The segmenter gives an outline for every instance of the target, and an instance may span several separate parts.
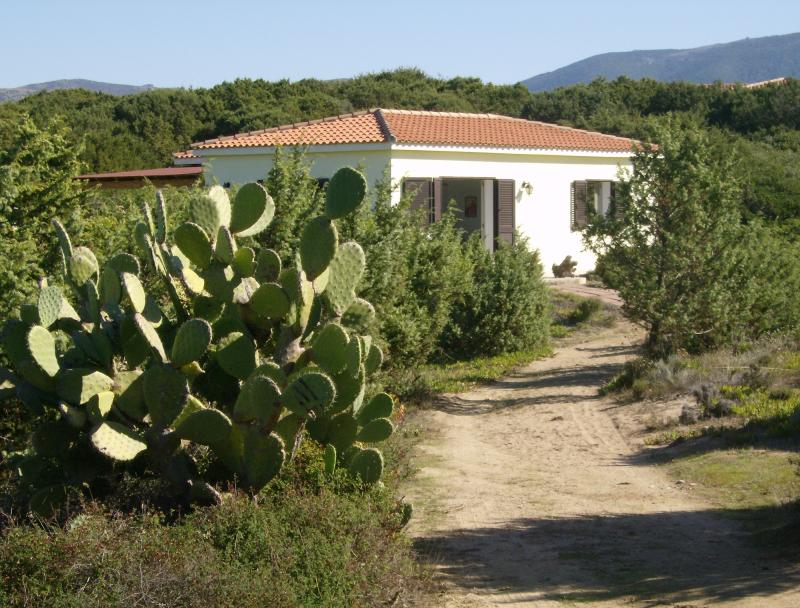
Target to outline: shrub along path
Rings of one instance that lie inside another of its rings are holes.
[[[622,321],[612,328],[570,337],[550,359],[538,361],[499,382],[463,394],[446,396],[430,410],[419,413],[416,423],[431,432],[418,448],[419,473],[406,492],[416,507],[410,530],[423,554],[434,564],[444,589],[434,605],[451,607],[498,606],[675,606],[797,607],[800,603],[800,568],[755,546],[738,519],[719,512],[668,478],[665,471],[644,455],[623,435],[625,408],[598,396],[598,387],[636,353],[644,333]]]

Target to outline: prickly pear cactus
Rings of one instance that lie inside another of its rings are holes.
[[[303,230],[298,255],[285,266],[274,251],[243,246],[236,239],[255,236],[269,226],[276,210],[273,200],[260,184],[245,184],[231,201],[225,189],[215,186],[192,201],[187,222],[170,229],[167,203],[159,192],[154,208],[143,204],[143,218],[132,235],[139,256],[120,254],[101,267],[89,248],[73,245],[64,227],[54,222],[63,264],[63,288],[42,281],[37,301],[22,308],[20,318],[7,321],[2,332],[2,346],[15,371],[12,376],[18,398],[42,420],[29,451],[13,457],[21,480],[34,490],[30,505],[52,505],[68,486],[85,487],[100,476],[126,469],[152,472],[169,481],[176,494],[188,500],[216,500],[219,495],[201,476],[192,456],[205,449],[228,470],[230,479],[256,493],[278,473],[306,435],[324,447],[326,472],[344,469],[367,485],[379,481],[384,461],[376,446],[393,434],[392,398],[384,392],[365,400],[367,378],[380,367],[384,356],[367,333],[376,311],[356,294],[365,265],[364,252],[356,242],[340,243],[335,221],[352,213],[365,201],[366,182],[359,172],[343,168],[330,182],[325,214],[310,220]],[[147,292],[155,277],[160,288]]]

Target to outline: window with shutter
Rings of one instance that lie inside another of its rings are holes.
[[[434,204],[433,180],[429,178],[405,178],[403,182],[403,194],[411,196],[410,210],[413,214],[424,208],[425,213],[420,213],[426,225],[435,220],[433,212]]]
[[[495,221],[496,231],[496,238],[510,244],[514,242],[515,226],[515,184],[514,180],[509,180],[501,179],[496,181],[495,199],[496,211]]]
[[[571,227],[572,231],[579,231],[586,227],[588,222],[588,185],[587,181],[574,181],[571,185],[571,203],[570,207],[571,213]]]

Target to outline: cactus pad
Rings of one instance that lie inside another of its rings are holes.
[[[225,440],[232,428],[231,420],[219,410],[208,408],[190,414],[177,425],[175,429],[176,436],[203,445],[210,445]]]
[[[260,282],[276,282],[281,274],[282,266],[279,255],[273,249],[263,249],[258,252],[255,278]]]
[[[258,315],[270,319],[277,320],[284,317],[288,314],[290,306],[289,296],[283,288],[276,283],[263,283],[250,298],[249,305],[254,312]]]
[[[357,440],[368,443],[374,443],[384,441],[390,437],[394,430],[392,422],[387,418],[378,418],[366,424],[358,433]]]
[[[353,302],[347,309],[342,317],[342,324],[365,334],[370,330],[375,318],[375,310],[371,303],[361,298],[356,298]]]
[[[383,470],[383,458],[381,452],[373,448],[368,448],[360,451],[354,455],[348,466],[350,472],[364,483],[370,485],[376,483],[381,477]]]
[[[212,253],[212,249],[208,234],[206,231],[197,224],[190,222],[186,222],[177,227],[174,233],[175,243],[180,250],[192,264],[201,269],[207,268],[210,262]]]
[[[204,284],[206,291],[214,297],[227,302],[232,301],[233,293],[235,287],[233,270],[229,266],[214,262],[203,273]]]
[[[180,327],[177,332],[172,346],[171,359],[174,366],[181,367],[191,362],[199,360],[204,355],[210,344],[212,339],[212,329],[210,324],[206,320],[196,318],[185,322]]]
[[[276,205],[263,186],[257,183],[249,183],[244,185],[238,190],[233,203],[230,224],[230,231],[242,237],[255,235],[266,229],[273,219]]]
[[[325,210],[327,216],[334,220],[354,212],[364,200],[366,195],[367,185],[364,175],[355,169],[345,167],[337,171],[330,180],[327,185]]]
[[[55,286],[46,286],[41,289],[38,300],[38,314],[40,322],[45,328],[49,327],[59,319],[62,306],[64,300],[60,289]]]
[[[246,432],[244,439],[243,460],[245,477],[252,490],[258,491],[279,473],[286,456],[282,439],[275,432],[265,436],[259,428],[249,427]]]
[[[349,242],[340,246],[329,268],[330,275],[324,296],[333,313],[338,316],[343,314],[356,299],[355,291],[365,267],[365,256],[362,248],[357,243]]]
[[[338,452],[342,453],[350,447],[356,439],[358,429],[358,425],[354,417],[348,413],[342,413],[332,417],[327,433],[327,442],[335,446]]]
[[[186,378],[181,372],[170,366],[161,364],[156,364],[147,369],[143,375],[143,388],[144,400],[154,426],[162,429],[170,426],[185,406],[189,397],[189,386]]]
[[[160,362],[167,362],[167,357],[160,337],[155,329],[152,325],[144,316],[136,312],[133,316],[133,322],[139,334],[145,341],[152,351],[157,357]]]
[[[333,323],[329,323],[319,331],[313,342],[313,359],[320,367],[332,374],[339,374],[347,367],[347,348],[349,340],[347,334],[340,325]]]
[[[338,233],[332,220],[327,217],[322,216],[313,219],[307,223],[303,231],[300,244],[300,251],[302,266],[309,280],[314,280],[324,272],[328,267],[337,251],[338,245]]]
[[[365,363],[365,369],[367,374],[372,374],[380,368],[383,362],[383,352],[376,344],[372,344],[369,349]]]
[[[37,325],[33,325],[29,330],[27,336],[27,344],[29,353],[34,362],[50,377],[54,377],[59,372],[60,368],[56,353],[56,343],[51,333],[44,327]]]
[[[335,399],[336,391],[333,381],[327,375],[317,372],[309,372],[301,375],[291,382],[284,392],[282,398],[283,405],[291,412],[300,416],[313,416],[317,413],[322,413],[329,408]]]
[[[226,193],[222,190],[221,196],[217,190],[214,197],[210,191],[208,195],[200,195],[192,201],[189,207],[189,215],[190,221],[203,229],[208,235],[216,235],[221,225],[227,225],[226,218],[230,218],[230,208]]]
[[[168,222],[166,205],[164,197],[161,191],[156,191],[155,224],[154,241],[159,244],[164,244],[166,241],[168,226]]]
[[[360,425],[365,426],[372,421],[381,418],[388,418],[392,415],[393,409],[393,401],[390,395],[386,393],[378,393],[362,408],[357,413],[357,419]]]
[[[256,366],[256,351],[254,342],[250,337],[240,332],[232,332],[220,339],[216,353],[216,359],[222,369],[233,377],[244,380],[252,373]]]
[[[146,293],[142,285],[137,276],[126,272],[122,272],[120,277],[123,288],[131,303],[133,310],[138,313],[142,313],[145,309],[146,301]]]
[[[325,472],[328,476],[332,476],[335,472],[336,467],[337,453],[335,446],[329,443],[325,448],[323,457],[324,467]]]
[[[114,383],[113,379],[101,372],[90,369],[66,369],[61,372],[58,379],[58,394],[65,402],[75,405],[83,404],[99,393],[111,390]]]
[[[252,376],[242,384],[241,389],[234,406],[233,414],[236,420],[242,422],[248,422],[256,420],[263,424],[268,423],[278,416],[281,410],[279,403],[281,395],[278,385],[270,378],[263,376]]]
[[[99,272],[98,264],[95,256],[88,248],[82,247],[75,247],[73,250],[73,256],[68,259],[68,266],[70,277],[76,285],[81,286],[94,275]]]
[[[73,250],[70,238],[63,226],[58,220],[53,220],[52,223],[54,227],[59,243],[63,257],[66,260],[70,259],[73,254]]]
[[[111,258],[106,265],[119,273],[123,272],[127,272],[138,276],[141,272],[141,267],[137,258],[132,255],[125,253],[121,253]]]
[[[122,296],[122,288],[118,273],[114,268],[108,266],[103,269],[99,279],[99,294],[102,304],[107,307],[119,304]]]
[[[264,362],[256,368],[251,375],[251,377],[260,376],[264,376],[271,379],[280,387],[285,387],[287,382],[287,378],[286,374],[279,365],[271,361]]]
[[[237,275],[244,277],[252,277],[255,271],[255,253],[253,249],[249,247],[244,247],[239,249],[235,252],[232,264]]]
[[[86,413],[93,424],[98,424],[102,422],[110,411],[112,407],[115,396],[114,392],[110,391],[103,391],[93,396],[86,404]]]
[[[113,422],[103,422],[91,433],[91,442],[98,451],[106,456],[118,461],[128,461],[133,459],[147,447],[141,437],[131,429],[119,423]]]
[[[220,226],[217,235],[214,254],[217,259],[225,264],[230,264],[233,262],[235,253],[237,248],[236,243],[229,229],[225,226]]]

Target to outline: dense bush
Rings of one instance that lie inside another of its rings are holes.
[[[324,474],[321,453],[303,453],[279,481],[261,493],[259,504],[236,493],[219,506],[198,510],[165,526],[161,515],[146,508],[127,513],[111,511],[96,503],[87,504],[84,511],[62,525],[4,521],[0,547],[0,605],[10,608],[45,606],[52,608],[158,607],[162,606],[247,608],[312,606],[327,607],[367,607],[390,604],[399,594],[404,603],[413,603],[424,582],[406,536],[398,533],[404,520],[390,491],[376,487],[363,493],[344,475],[331,480]]]
[[[456,302],[442,341],[445,351],[458,357],[469,357],[492,355],[532,348],[547,342],[550,317],[547,291],[542,279],[542,269],[538,253],[530,251],[527,240],[518,238],[513,245],[502,245],[493,255],[485,249],[479,239],[475,238],[470,241],[469,249],[472,261],[470,286]]]

